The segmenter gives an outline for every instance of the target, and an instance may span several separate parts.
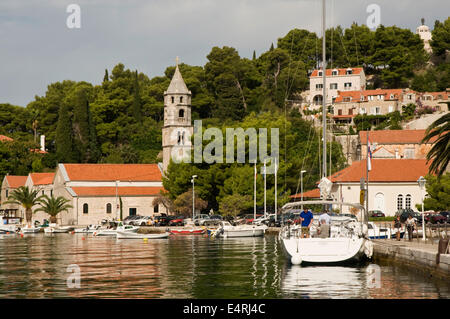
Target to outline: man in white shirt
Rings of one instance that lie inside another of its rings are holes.
[[[326,225],[330,225],[331,218],[326,211],[324,213],[319,216],[319,225],[321,221],[324,220]]]

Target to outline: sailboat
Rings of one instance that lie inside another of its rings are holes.
[[[323,205],[324,209],[328,205],[335,205],[350,206],[357,209],[361,212],[359,220],[350,219],[344,220],[338,220],[335,218],[331,218],[330,225],[330,236],[327,238],[314,238],[313,226],[311,228],[311,238],[301,238],[301,226],[292,226],[288,225],[283,227],[279,235],[283,247],[292,264],[297,265],[304,263],[332,264],[359,261],[372,257],[373,247],[368,235],[368,218],[367,209],[359,203],[349,203],[330,200],[329,197],[331,190],[332,182],[326,178],[327,166],[326,127],[326,62],[325,29],[325,0],[322,0],[323,9],[322,22],[323,45],[322,71],[323,79],[322,116],[323,132],[323,174],[319,186],[321,196],[321,200],[299,201],[285,204],[282,208],[283,211],[301,207],[304,205]]]

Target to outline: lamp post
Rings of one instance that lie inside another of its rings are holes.
[[[115,198],[116,210],[116,220],[120,220],[119,217],[119,212],[118,195],[118,185],[120,181],[116,180],[115,182],[116,194]]]
[[[193,194],[192,203],[193,217],[192,219],[194,223],[195,209],[195,183],[194,179],[198,176],[197,175],[193,175],[191,180],[193,187]]]
[[[422,234],[423,232],[422,240],[425,240],[425,230],[424,211],[424,190],[426,182],[426,180],[423,176],[419,176],[421,177],[417,181],[421,190],[422,200]]]
[[[306,173],[306,170],[303,170],[300,172],[301,176],[301,201],[303,201],[303,174]],[[303,211],[303,205],[302,203],[301,208]]]

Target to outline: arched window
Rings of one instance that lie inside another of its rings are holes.
[[[106,213],[111,214],[112,210],[112,206],[109,202],[106,206]]]
[[[180,103],[183,103],[183,97],[181,95],[180,99]]]
[[[184,109],[180,109],[179,112],[179,118],[183,118],[184,116]]]
[[[399,194],[397,198],[397,210],[399,210],[403,208],[403,195]]]
[[[185,142],[185,132],[183,132],[182,135],[182,143],[184,146]]]
[[[407,194],[405,198],[405,207],[406,209],[410,209],[411,207],[411,195],[409,194]]]
[[[181,141],[181,136],[179,130],[177,133],[177,144],[179,145]]]
[[[88,204],[86,203],[84,204],[83,205],[83,214],[88,214]]]
[[[171,100],[171,102],[174,103],[174,97],[172,95]]]

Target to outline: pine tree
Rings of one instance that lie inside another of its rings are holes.
[[[138,74],[137,69],[135,73],[134,90],[133,109],[133,115],[136,121],[136,122],[140,123],[142,122],[141,103],[139,88],[138,78]]]
[[[57,161],[61,163],[69,163],[74,162],[73,155],[73,150],[72,129],[71,131],[72,125],[70,117],[68,105],[64,104],[59,108],[59,113],[57,126],[56,131],[56,151]]]
[[[108,71],[109,70],[105,69],[105,73],[104,77],[103,82],[108,82],[109,80],[109,76]]]

